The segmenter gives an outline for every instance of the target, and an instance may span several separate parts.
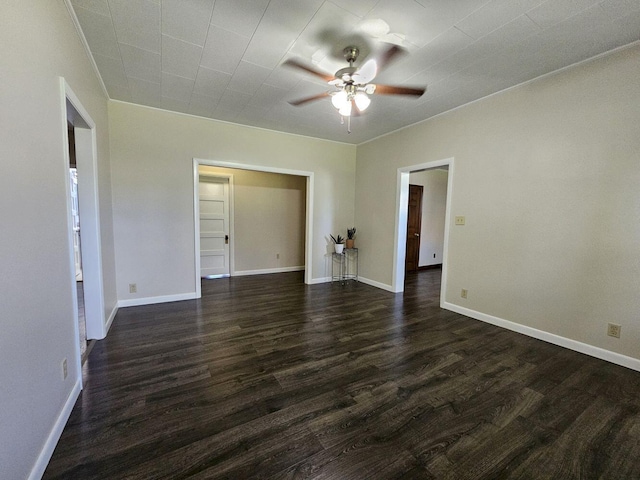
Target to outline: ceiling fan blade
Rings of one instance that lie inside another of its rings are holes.
[[[391,47],[386,50],[379,58],[377,63],[378,71],[382,70],[393,60],[398,56],[405,53],[406,51],[405,49],[397,45],[391,45]]]
[[[297,100],[287,102],[294,106],[298,106],[330,96],[331,95],[327,92],[323,92],[323,93],[304,98]]]
[[[361,66],[357,71],[352,74],[352,80],[357,84],[366,84],[372,81],[375,77],[377,75],[378,69],[377,63],[375,59],[370,59]]]
[[[375,94],[392,95],[405,95],[420,96],[424,94],[427,88],[418,88],[397,86],[387,85],[383,85],[377,84],[375,87]]]
[[[291,67],[300,69],[317,77],[320,78],[326,82],[331,82],[336,78],[332,75],[321,72],[298,61],[294,59],[287,59],[283,64]]]

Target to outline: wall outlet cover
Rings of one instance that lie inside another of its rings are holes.
[[[608,325],[607,331],[607,335],[612,337],[619,338],[620,338],[621,332],[621,325],[610,323]]]

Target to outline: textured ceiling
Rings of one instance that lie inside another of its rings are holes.
[[[70,0],[110,97],[114,99],[257,127],[358,144],[503,89],[640,39],[640,0],[331,0]],[[363,51],[356,66],[387,48],[389,43],[402,45],[409,53],[393,62],[373,83],[429,87],[421,98],[374,95],[369,109],[361,116],[353,118],[351,135],[327,98],[295,108],[288,101],[327,91],[330,87],[314,77],[281,64],[291,56],[330,74],[347,65],[340,51],[353,43]]]

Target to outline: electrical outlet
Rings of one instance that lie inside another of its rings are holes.
[[[461,292],[461,297],[465,299],[467,298],[468,291],[466,290],[468,289],[462,289]]]
[[[137,284],[133,283],[131,284],[129,284],[129,293],[137,293]]]
[[[68,374],[68,369],[67,360],[68,359],[64,358],[61,363],[62,369],[63,380],[65,380],[67,378]]]
[[[608,323],[607,334],[609,336],[617,338],[620,338],[621,334],[621,325],[610,323]]]
[[[455,219],[455,225],[465,225],[465,217],[463,216],[456,216]]]
[[[434,253],[433,256],[434,260],[436,257],[436,253]]]

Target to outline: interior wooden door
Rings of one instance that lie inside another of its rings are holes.
[[[419,185],[409,185],[408,213],[407,222],[407,235],[406,246],[405,271],[409,272],[418,270],[419,260],[422,208],[423,186]]]
[[[229,276],[230,272],[229,227],[229,182],[227,178],[200,176],[199,185],[200,231],[200,249],[201,267],[200,271],[201,277],[212,278]]]

